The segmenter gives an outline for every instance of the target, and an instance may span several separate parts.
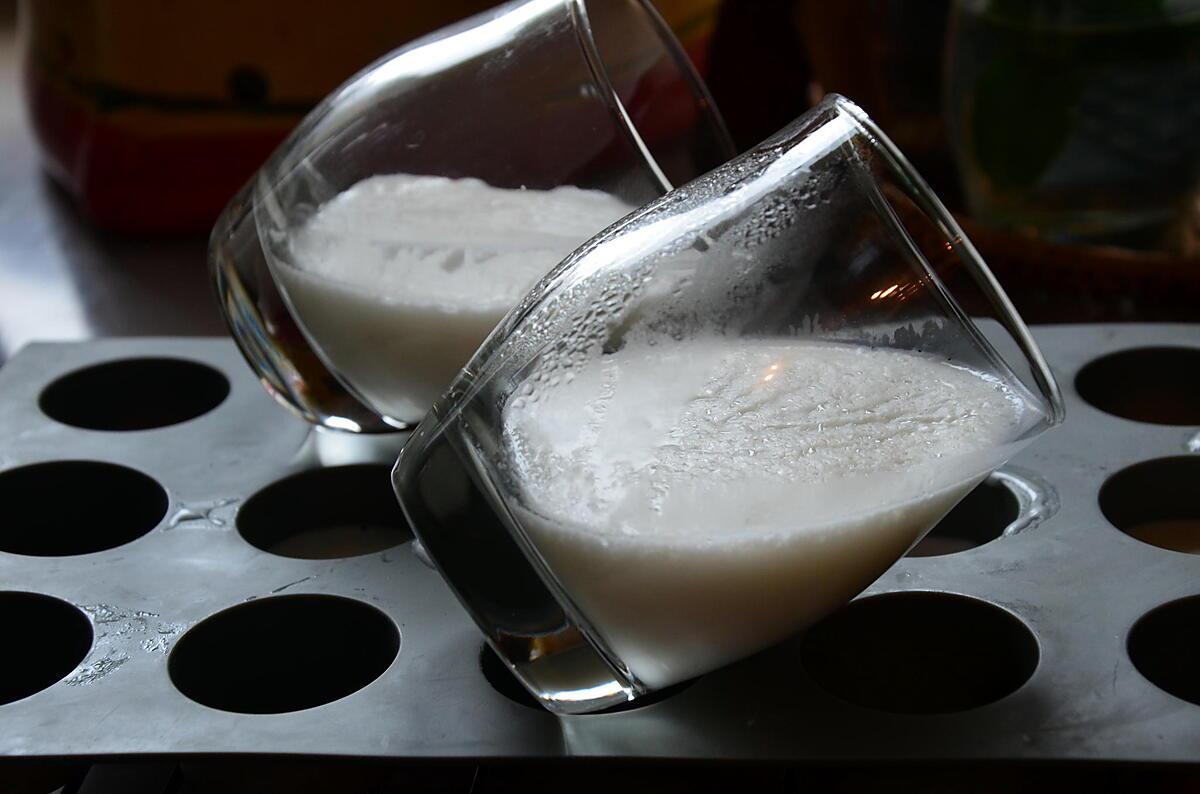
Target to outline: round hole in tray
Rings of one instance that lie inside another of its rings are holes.
[[[400,649],[400,633],[392,621],[375,607],[345,597],[317,595],[295,595],[266,598],[235,606],[203,620],[180,637],[170,655],[168,666],[172,682],[184,695],[201,704],[224,711],[253,714],[285,713],[315,707],[346,697],[377,679],[395,659]]]
[[[108,431],[127,431],[151,429],[180,423],[204,414],[219,405],[228,395],[231,385],[223,374],[209,366],[188,360],[171,358],[134,358],[103,363],[77,370],[57,379],[42,391],[38,404],[45,415],[65,424],[86,429]]]
[[[991,477],[982,482],[969,493],[908,553],[908,557],[927,557],[951,554],[975,548],[999,537],[1009,525],[1019,517],[1020,505],[1016,495],[999,478]]]
[[[1181,347],[1148,347],[1117,352],[1092,361],[1079,372],[1076,378],[1076,388],[1081,397],[1097,408],[1110,414],[1137,421],[1168,425],[1200,425],[1200,349]]]
[[[1200,644],[1196,640],[1196,627],[1200,622],[1200,596],[1192,596],[1165,604],[1150,611],[1135,623],[1128,636],[1127,650],[1131,660],[1140,673],[1158,687],[1179,698],[1200,706]]]
[[[135,470],[115,464],[91,461],[61,461],[30,465],[0,472],[0,513],[3,517],[3,530],[0,534],[0,551],[33,556],[63,556],[91,553],[116,547],[134,540],[151,531],[165,515],[168,505],[167,494],[154,479]]]
[[[491,687],[508,699],[522,706],[541,711],[544,710],[538,701],[521,683],[490,646],[485,643],[481,649],[479,662],[481,671]],[[679,693],[691,685],[694,681],[686,681],[642,696],[631,702],[613,706],[589,714],[612,714],[642,708],[661,702]]]
[[[281,556],[304,559],[325,559],[349,557],[382,551],[411,540],[412,535],[392,488],[389,466],[379,464],[354,464],[305,471],[274,483],[255,493],[238,512],[237,525],[243,537],[257,548]]]
[[[825,690],[856,705],[890,712],[928,714],[955,712],[989,704],[1017,690],[1034,673],[1039,657],[1037,642],[1028,628],[1009,612],[975,598],[935,592],[906,592],[873,596],[857,600],[810,629],[801,643],[801,660],[808,673]]]
[[[43,690],[65,677],[85,658],[91,647],[93,638],[92,628],[85,614],[71,604],[45,595],[23,592],[0,592],[0,636],[4,636],[5,650],[0,656],[0,704],[11,703]]]
[[[1124,469],[1109,478],[1100,491],[1099,504],[1106,518],[1121,531],[1145,543],[1170,550],[1195,554],[1200,552],[1200,503],[1194,493],[1200,478],[1200,457],[1174,457],[1147,461]]]

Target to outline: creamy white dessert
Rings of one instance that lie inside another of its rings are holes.
[[[419,420],[503,316],[545,274],[583,242],[634,208],[606,193],[566,186],[544,191],[499,189],[479,180],[396,174],[367,178],[324,204],[288,241],[291,261],[276,263],[273,270],[304,329],[335,371],[380,413],[407,423]]]
[[[518,390],[503,412],[504,433],[518,490],[521,522],[587,620],[635,675],[651,687],[665,687],[766,647],[793,633],[854,596],[880,575],[1014,447],[1011,443],[1041,416],[1018,395],[992,378],[921,355],[845,344],[712,338],[652,345],[632,342],[613,354],[598,356],[552,386]]]

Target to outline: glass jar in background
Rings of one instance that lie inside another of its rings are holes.
[[[946,78],[947,116],[971,214],[985,224],[1065,242],[1109,244],[1187,253],[1188,226],[1200,179],[1200,0],[1127,0],[1107,3],[1055,0],[956,0],[949,33]]]
[[[433,5],[361,0],[352,12],[329,14],[327,4],[314,1],[240,3],[227,0],[187,0],[169,3],[113,3],[102,0],[56,3],[23,0],[19,9],[25,41],[25,84],[30,120],[48,171],[76,198],[85,216],[95,225],[128,232],[206,231],[230,197],[317,101],[357,69],[401,43],[494,4],[494,0],[451,0]]]
[[[177,0],[167,3],[115,3],[108,0],[78,0],[68,3],[21,0],[19,11],[25,47],[25,87],[29,118],[47,170],[77,201],[85,217],[95,226],[127,232],[202,232],[209,229],[223,207],[282,140],[327,93],[371,61],[414,38],[497,5],[497,0],[443,0],[437,3],[362,0],[334,9],[320,0]],[[702,66],[720,0],[658,0],[657,6],[692,59]]]

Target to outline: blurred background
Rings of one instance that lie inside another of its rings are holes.
[[[1200,295],[1200,0],[653,0],[710,86],[740,150],[750,148],[833,91],[860,103],[894,139],[961,221],[1029,322],[1197,321]],[[307,0],[0,0],[0,364],[28,341],[135,335],[224,335],[206,268],[207,233],[221,208],[310,108],[358,69],[407,41],[494,5],[490,0],[345,0],[336,4]],[[0,791],[372,790],[529,791],[533,775],[521,769],[454,764],[439,768],[205,759],[186,765],[35,765],[3,769]],[[926,791],[959,791],[960,771],[880,770],[707,770],[682,779],[677,770],[617,768],[599,775],[587,791],[634,786],[636,790],[894,790],[895,779]],[[1135,785],[1161,791],[1197,788],[1194,771],[1159,768],[1153,774],[1091,769],[1046,773],[1057,790],[1101,790]],[[1024,771],[990,770],[991,790],[1016,790],[1028,782]]]
[[[850,96],[875,117],[958,216],[1029,322],[1192,320],[1200,290],[1200,0],[845,0],[653,0],[709,84],[741,150],[753,146],[832,90]],[[0,361],[32,338],[65,339],[134,334],[222,334],[204,274],[204,237],[224,203],[317,101],[361,67],[409,40],[496,4],[488,0],[445,0],[436,4],[390,0],[350,0],[335,7],[315,0],[147,0],[135,3],[110,0],[4,0],[0,13]]]

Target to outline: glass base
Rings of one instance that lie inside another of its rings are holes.
[[[646,691],[644,687],[616,669],[581,629],[510,532],[488,494],[488,485],[476,480],[478,467],[462,459],[463,450],[440,433],[414,460],[402,454],[392,478],[409,521],[431,561],[481,628],[499,658],[546,709],[563,715],[590,712],[626,703]],[[416,436],[409,444],[424,445]]]
[[[403,427],[382,418],[350,394],[324,365],[306,340],[287,309],[267,270],[251,205],[250,190],[248,185],[230,204],[215,225],[209,249],[209,265],[219,304],[232,338],[268,393],[281,405],[310,423],[335,430],[362,434],[391,433]]]
[[[547,710],[562,714],[588,713],[627,703],[640,694],[637,688],[616,678],[608,664],[582,637],[578,637],[578,643],[573,647],[536,658],[526,663],[513,665],[512,671]]]

